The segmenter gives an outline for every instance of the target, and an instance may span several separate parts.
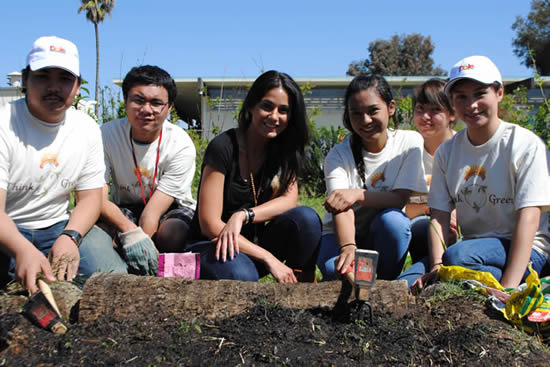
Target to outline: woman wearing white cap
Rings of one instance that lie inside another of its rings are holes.
[[[435,156],[428,205],[431,210],[432,224],[429,235],[431,272],[417,279],[412,287],[421,288],[436,277],[438,268],[443,265],[458,265],[475,270],[489,272],[505,287],[516,287],[528,276],[527,265],[531,261],[533,269],[542,275],[550,270],[547,260],[550,255],[550,236],[546,212],[550,206],[550,183],[546,145],[535,134],[517,125],[501,121],[498,116],[498,105],[504,94],[500,72],[491,60],[483,56],[472,56],[463,59],[453,66],[445,91],[451,99],[456,115],[468,127],[440,146]],[[454,208],[457,213],[457,220],[461,227],[463,240],[445,250],[441,242],[447,243],[449,236],[450,214]]]

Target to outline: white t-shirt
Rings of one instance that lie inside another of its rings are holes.
[[[429,187],[429,181],[431,181],[431,177],[433,168],[434,156],[432,156],[424,147],[422,156],[426,180]]]
[[[324,170],[327,190],[329,194],[336,189],[345,189],[364,188],[365,181],[367,190],[376,192],[391,191],[399,189],[405,189],[417,193],[426,193],[427,189],[422,161],[423,137],[418,133],[413,131],[395,130],[397,131],[388,130],[388,139],[386,145],[380,153],[372,153],[362,150],[365,167],[365,180],[361,180],[357,171],[351,147],[351,134],[341,143],[332,148],[325,160]],[[357,228],[357,225],[368,226],[373,215],[380,211],[379,209],[365,207],[355,204],[353,208],[356,216],[356,232],[363,230],[362,228]],[[324,216],[323,233],[333,233],[332,216],[329,212]]]
[[[196,152],[194,144],[186,132],[178,126],[165,122],[162,129],[162,136],[156,182],[156,189],[174,198],[179,206],[186,206],[195,209],[195,201],[192,197],[191,186],[195,170],[195,160]],[[113,202],[119,206],[134,205],[143,203],[139,182],[135,173],[135,168],[130,140],[130,124],[126,118],[105,123],[101,128],[103,139],[106,171],[105,172],[105,182],[109,183],[112,177],[110,196]],[[140,171],[145,199],[148,201],[154,175],[158,143],[158,137],[154,142],[147,144],[133,143],[138,169]]]
[[[19,226],[31,229],[44,228],[69,218],[68,204],[70,192],[74,189],[78,191],[103,187],[104,164],[100,131],[96,122],[87,115],[71,107],[66,111],[64,120],[55,124],[44,122],[36,118],[29,112],[24,98],[13,102],[0,109],[0,189],[5,190],[7,194],[5,213]]]
[[[423,147],[422,158],[425,176],[425,179],[428,189],[430,184],[434,157]],[[426,204],[428,199],[428,193],[424,194],[412,195],[409,199],[409,203],[416,204]]]
[[[550,208],[550,184],[548,151],[544,143],[533,133],[517,125],[501,121],[496,133],[484,144],[477,146],[472,145],[467,136],[467,129],[460,131],[450,140],[442,144],[436,152],[428,203],[430,208],[450,212],[456,207],[458,221],[465,239],[494,237],[511,239],[516,223],[516,211],[525,207],[541,207],[544,212]],[[550,250],[547,215],[543,212],[533,246],[548,258]]]

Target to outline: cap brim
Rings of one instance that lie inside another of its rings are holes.
[[[475,78],[467,77],[459,77],[457,78],[456,78],[451,81],[447,82],[444,88],[444,92],[449,98],[450,96],[450,92],[452,87],[458,82],[462,80],[471,80],[486,86],[489,86],[495,83],[502,85],[497,79],[493,82],[485,83]]]
[[[50,63],[44,63],[37,61],[29,63],[29,66],[32,71],[37,71],[43,69],[54,68],[58,68],[66,71],[78,78],[80,75],[76,73],[65,65],[57,65],[59,64],[48,62]]]

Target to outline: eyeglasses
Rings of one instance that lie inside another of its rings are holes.
[[[168,102],[163,102],[162,100],[156,99],[148,100],[142,97],[137,95],[133,95],[128,98],[129,105],[134,108],[135,108],[139,109],[143,107],[147,104],[149,104],[151,109],[154,113],[160,113],[167,104],[168,106]]]

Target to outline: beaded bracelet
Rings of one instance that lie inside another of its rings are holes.
[[[357,247],[358,246],[354,243],[347,243],[343,245],[341,245],[339,250],[340,250],[341,253],[342,249],[348,246],[353,246]]]

